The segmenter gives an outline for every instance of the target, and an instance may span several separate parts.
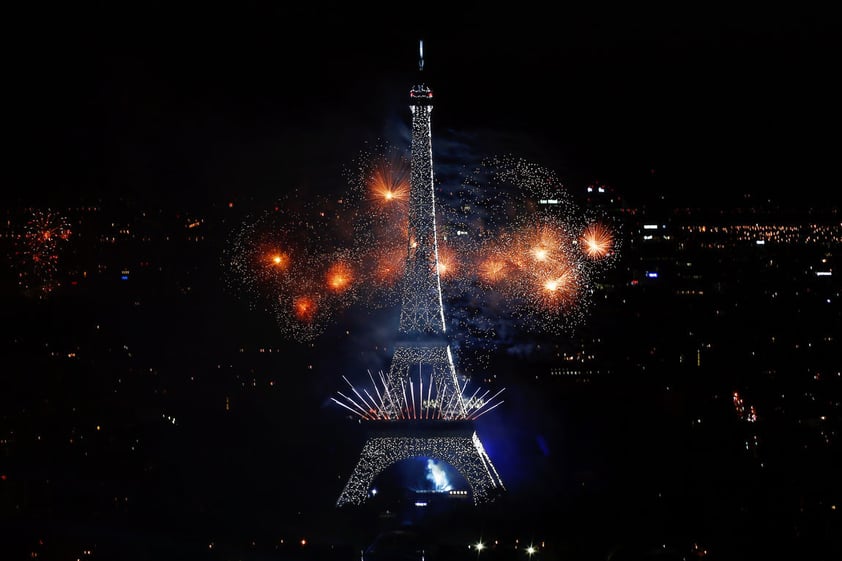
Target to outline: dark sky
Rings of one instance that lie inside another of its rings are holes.
[[[574,189],[595,180],[611,184],[630,199],[650,197],[654,188],[694,204],[715,200],[721,193],[738,200],[746,193],[786,201],[838,202],[836,161],[840,90],[835,83],[840,21],[819,9],[761,6],[750,9],[709,5],[665,8],[516,4],[500,5],[477,1],[458,4],[439,2],[362,8],[356,3],[290,5],[286,3],[162,3],[136,2],[19,6],[5,14],[10,33],[4,69],[11,148],[3,198],[52,203],[90,195],[130,195],[145,200],[199,205],[228,198],[268,198],[292,186],[324,190],[339,182],[338,171],[369,138],[395,137],[408,122],[407,91],[416,80],[417,41],[425,39],[425,80],[437,93],[433,135],[475,139],[478,152],[513,151],[553,168]]]

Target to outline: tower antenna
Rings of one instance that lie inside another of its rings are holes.
[[[423,40],[419,40],[419,71],[423,71],[424,64],[423,47]]]

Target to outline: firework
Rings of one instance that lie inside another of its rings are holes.
[[[594,222],[586,227],[583,231],[579,239],[582,249],[587,257],[593,259],[600,259],[606,257],[612,249],[614,240],[614,236],[607,226],[598,222]]]
[[[365,181],[371,198],[385,208],[391,208],[402,212],[408,204],[410,187],[409,178],[410,169],[407,161],[399,157],[386,161],[382,160],[371,170],[367,170],[369,174]]]
[[[31,211],[31,215],[24,225],[23,234],[16,239],[16,266],[19,286],[27,293],[34,294],[39,298],[45,298],[60,285],[59,268],[65,247],[72,234],[67,219],[59,213],[49,209],[36,209]]]
[[[331,205],[324,201],[311,205],[296,206],[289,200],[284,200],[256,218],[248,219],[232,234],[223,256],[223,266],[226,273],[226,283],[231,292],[246,299],[252,308],[261,308],[274,315],[283,334],[289,338],[301,341],[310,341],[322,333],[326,326],[331,324],[339,313],[353,303],[357,297],[360,263],[354,248],[334,247],[331,241],[343,239],[343,202]]]
[[[470,344],[489,333],[501,331],[488,325],[488,318],[497,318],[501,321],[513,320],[518,331],[549,333],[569,332],[585,318],[594,279],[616,254],[615,238],[606,219],[592,216],[575,204],[566,189],[553,172],[536,164],[511,156],[487,158],[463,180],[456,206],[449,197],[450,207],[468,207],[480,220],[469,225],[457,212],[443,212],[446,222],[442,229],[465,228],[470,232],[464,243],[471,258],[461,278],[470,272],[470,301],[481,307],[483,313],[465,318],[460,326],[472,332],[464,341]],[[443,278],[445,296],[451,310],[458,302],[453,300],[448,278]],[[464,281],[459,287],[457,300],[464,301]]]
[[[495,156],[463,170],[458,184],[437,196],[438,263],[445,309],[464,362],[467,354],[493,345],[504,324],[524,332],[560,333],[571,330],[586,317],[595,277],[613,263],[618,253],[618,238],[608,219],[577,207],[557,175],[547,168],[513,156]],[[295,193],[260,216],[246,221],[233,236],[225,257],[230,287],[276,316],[283,334],[293,339],[311,341],[355,302],[370,308],[398,306],[406,256],[413,240],[409,239],[407,217],[409,171],[408,156],[385,142],[368,147],[345,169],[346,191],[335,199],[305,202]]]
[[[457,254],[454,250],[447,246],[440,244],[438,246],[438,271],[441,278],[446,279],[459,276],[460,272],[460,266]]]

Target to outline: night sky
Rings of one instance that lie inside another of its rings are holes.
[[[14,372],[44,373],[6,381],[4,425],[18,430],[20,448],[0,458],[0,474],[33,480],[24,514],[3,512],[27,557],[45,535],[57,560],[95,543],[100,552],[137,547],[133,559],[261,558],[248,543],[297,534],[331,508],[344,475],[357,456],[363,436],[328,399],[344,386],[340,375],[357,376],[388,363],[396,309],[345,315],[312,344],[286,340],[271,316],[230,294],[220,262],[232,231],[285,197],[327,197],[345,192],[343,172],[363,148],[382,140],[409,147],[408,89],[421,80],[436,93],[431,129],[437,177],[446,191],[455,164],[495,154],[516,154],[554,170],[572,192],[595,183],[612,186],[630,206],[725,208],[755,205],[822,208],[842,204],[837,178],[840,20],[817,8],[759,6],[623,7],[472,2],[431,2],[362,9],[356,4],[89,2],[7,8],[4,75],[7,143],[0,200],[4,209],[101,207],[105,222],[135,221],[136,231],[180,232],[191,215],[205,218],[202,246],[163,245],[161,254],[137,257],[161,267],[157,276],[133,264],[131,283],[115,287],[102,279],[39,302],[18,293],[13,274],[4,274],[4,347]],[[682,503],[655,513],[648,491],[682,488],[688,496],[705,498],[693,482],[711,473],[726,529],[740,506],[727,502],[742,473],[694,454],[701,451],[738,455],[711,430],[687,449],[670,444],[687,436],[673,421],[717,405],[695,400],[693,380],[679,398],[644,393],[629,379],[550,398],[539,385],[517,384],[518,376],[547,371],[547,362],[528,363],[513,348],[494,360],[509,382],[506,405],[482,421],[486,447],[507,482],[551,536],[546,504],[563,495],[566,505],[554,514],[599,544],[600,534],[661,536],[648,520],[668,521],[676,512],[702,527],[709,512]],[[616,365],[648,353],[622,331],[656,329],[683,319],[661,300],[652,309],[613,316],[598,306],[566,343],[581,335],[619,342]],[[40,433],[64,440],[74,422],[83,434],[103,419],[106,429],[89,437],[92,461],[65,447],[41,448],[25,439]],[[92,350],[84,362],[64,369],[46,355],[78,347]],[[605,281],[610,288],[631,269],[622,264]],[[425,70],[417,71],[418,39],[424,40]],[[7,507],[20,500],[17,487],[0,498]],[[600,545],[581,558],[605,559]],[[668,332],[649,354],[674,342]],[[756,545],[747,537],[736,549],[749,552]],[[778,526],[752,527],[753,537]]]
[[[130,194],[149,200],[216,200],[229,197],[269,199],[292,184],[329,190],[339,164],[346,162],[366,138],[394,138],[407,123],[406,92],[417,79],[417,40],[425,39],[425,80],[438,96],[433,130],[441,138],[459,134],[483,151],[517,151],[559,171],[574,188],[595,180],[622,186],[629,197],[646,190],[653,169],[676,199],[702,204],[710,197],[754,195],[794,203],[806,197],[837,197],[827,186],[835,147],[832,133],[839,118],[834,52],[838,49],[838,19],[816,8],[757,6],[642,7],[510,6],[472,2],[457,7],[434,1],[415,11],[398,5],[386,9],[362,8],[347,3],[307,6],[264,3],[161,6],[156,3],[87,3],[39,8],[17,6],[8,14],[12,27],[6,56],[7,112],[15,140],[5,172],[17,188],[4,189],[4,197],[49,197],[51,193]]]

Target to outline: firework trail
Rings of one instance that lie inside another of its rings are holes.
[[[514,156],[495,156],[464,169],[457,184],[437,188],[437,219],[439,242],[439,266],[448,322],[456,327],[456,344],[464,349],[490,347],[506,329],[534,333],[559,333],[571,330],[584,319],[594,290],[594,279],[614,263],[619,249],[617,229],[608,218],[578,207],[554,171]],[[354,303],[369,308],[398,306],[408,241],[407,206],[409,191],[409,155],[387,143],[377,143],[364,149],[345,170],[346,192],[334,199],[303,201],[296,191],[260,216],[246,220],[232,236],[223,258],[232,290],[275,316],[284,336],[302,342],[316,338]]]

